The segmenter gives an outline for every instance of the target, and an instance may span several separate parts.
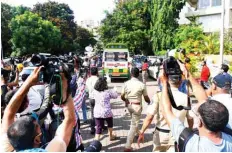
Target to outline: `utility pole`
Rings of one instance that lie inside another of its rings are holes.
[[[224,25],[225,11],[225,0],[222,0],[222,9],[221,18],[221,22],[222,26],[221,24],[220,40],[220,64],[219,62],[220,65],[223,64],[223,59],[224,45]]]

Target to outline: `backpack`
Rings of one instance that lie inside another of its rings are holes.
[[[190,139],[191,139],[194,134],[195,134],[199,135],[199,131],[197,129],[193,129],[193,130],[189,128],[185,128],[181,133],[179,137],[178,144],[176,141],[175,144],[175,152],[185,152],[186,145]],[[227,127],[221,132],[223,132],[231,136],[232,136],[232,129],[231,129]]]

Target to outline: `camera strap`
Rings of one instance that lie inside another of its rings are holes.
[[[188,99],[187,102],[188,100],[188,106],[187,107],[185,106],[179,105],[181,106],[177,106],[172,93],[171,88],[169,83],[167,83],[168,91],[169,98],[172,106],[174,108],[181,111],[182,110],[191,110],[190,99],[189,95],[188,97],[187,95]]]

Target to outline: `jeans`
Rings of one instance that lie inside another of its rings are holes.
[[[85,99],[82,103],[82,107],[83,119],[84,122],[87,121],[87,117],[86,106]]]
[[[128,134],[126,143],[125,148],[130,149],[131,149],[131,145],[133,142],[135,135],[138,133],[139,129],[138,131],[139,122],[141,117],[142,107],[143,106],[139,105],[130,104],[129,106],[128,104],[128,109],[130,113],[132,118],[131,121],[130,129]]]
[[[91,131],[95,131],[95,125],[94,112],[95,100],[94,99],[90,99],[91,113]]]

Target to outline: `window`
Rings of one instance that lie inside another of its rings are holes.
[[[105,55],[105,61],[127,61],[127,59],[128,53],[126,52],[106,52]]]
[[[212,6],[221,6],[221,0],[212,0]]]
[[[210,7],[210,1],[212,0],[199,0],[198,4],[198,8],[205,8]]]

